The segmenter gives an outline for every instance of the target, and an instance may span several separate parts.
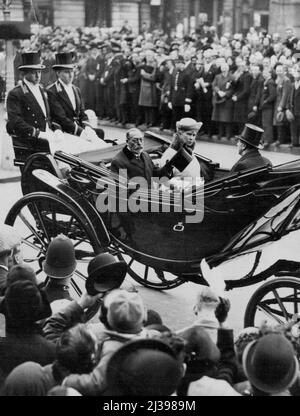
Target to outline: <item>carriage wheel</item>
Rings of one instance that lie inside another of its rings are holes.
[[[291,320],[294,314],[298,314],[300,310],[300,282],[299,278],[284,277],[273,280],[266,283],[256,290],[252,296],[248,304],[245,312],[244,323],[244,327],[254,326],[258,326],[265,320],[271,324],[284,324]]]
[[[43,192],[35,192],[27,195],[20,199],[11,209],[6,218],[6,224],[17,227],[22,236],[22,250],[24,258],[24,262],[34,269],[40,283],[46,278],[41,267],[44,260],[49,243],[54,237],[61,233],[69,237],[72,241],[75,248],[75,254],[78,264],[77,268],[71,280],[71,295],[74,299],[78,299],[85,288],[85,284],[87,273],[87,264],[95,255],[95,251],[99,244],[89,233],[88,228],[85,226],[86,220],[83,215],[75,211],[73,206],[61,197],[54,194]],[[86,319],[90,319],[97,311],[94,311],[86,316]]]
[[[155,269],[149,266],[147,266],[137,261],[124,253],[118,252],[117,257],[122,260],[126,262],[128,266],[128,273],[135,281],[148,288],[159,290],[169,290],[177,287],[181,285],[187,281],[180,274],[179,276],[159,269]]]

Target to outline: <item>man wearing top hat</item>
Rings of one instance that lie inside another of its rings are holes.
[[[54,121],[60,124],[64,132],[78,136],[86,135],[86,137],[93,137],[96,131],[97,136],[103,139],[104,135],[103,130],[99,129],[92,129],[88,122],[88,118],[85,111],[83,102],[79,88],[73,85],[72,83],[74,76],[73,54],[70,51],[65,53],[57,53],[55,57],[55,65],[52,65],[57,77],[57,81],[47,88],[49,100],[51,115]]]
[[[22,63],[18,68],[22,73],[23,78],[19,85],[18,85],[9,92],[7,99],[7,113],[8,117],[7,130],[9,134],[14,134],[26,138],[37,138],[48,139],[50,130],[56,130],[51,118],[50,111],[47,95],[40,84],[41,76],[41,70],[45,69],[45,66],[41,64],[41,60],[39,52],[26,52],[21,55]]]
[[[235,136],[238,140],[237,145],[239,154],[241,157],[237,163],[231,168],[230,175],[241,171],[248,170],[265,166],[272,166],[271,162],[260,154],[259,150],[263,149],[263,145],[261,140],[264,130],[254,125],[250,124],[246,124],[243,131],[240,136]]]

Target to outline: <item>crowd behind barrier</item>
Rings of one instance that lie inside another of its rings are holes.
[[[265,130],[264,139],[266,147],[272,144],[279,146],[284,144],[298,147],[300,130],[300,99],[298,94],[300,82],[300,41],[295,36],[292,28],[287,28],[285,37],[251,28],[246,35],[226,33],[218,38],[215,28],[205,25],[190,35],[179,38],[175,36],[171,37],[157,30],[134,35],[127,24],[120,31],[95,28],[60,28],[40,27],[30,40],[15,41],[15,84],[21,77],[18,69],[21,53],[32,50],[41,50],[43,63],[47,68],[42,75],[42,84],[46,87],[55,82],[55,74],[52,68],[55,52],[74,52],[74,60],[76,64],[75,83],[80,89],[84,100],[85,108],[93,110],[99,118],[121,125],[129,124],[146,127],[156,126],[163,130],[174,130],[176,122],[186,115],[204,123],[202,133],[209,137],[230,139],[240,132],[246,121],[260,126]],[[3,96],[5,85],[2,70],[0,88]],[[1,51],[0,62],[5,58]]]
[[[75,250],[68,238],[61,235],[54,238],[48,249],[44,270],[57,283],[53,285],[39,283],[33,270],[23,263],[20,234],[10,226],[0,225],[0,249],[1,289],[0,312],[5,318],[5,335],[0,338],[0,396],[124,396],[128,397],[175,396],[181,397],[208,396],[284,396],[299,395],[299,316],[295,316],[288,324],[271,326],[264,323],[259,327],[246,328],[238,334],[233,334],[228,317],[231,304],[223,293],[209,287],[200,287],[195,297],[193,309],[196,318],[188,327],[176,330],[165,325],[163,316],[147,308],[136,287],[130,286],[124,279],[127,271],[125,262],[116,260],[111,254],[100,253],[88,265],[88,290],[77,300],[72,299],[68,290],[69,279],[76,267]],[[207,278],[213,272],[208,266],[202,263]],[[99,316],[91,321],[86,312],[91,311]]]

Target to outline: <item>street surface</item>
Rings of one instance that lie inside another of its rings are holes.
[[[163,318],[165,324],[172,329],[178,329],[189,325],[194,321],[193,308],[194,301],[197,291],[201,287],[193,283],[186,283],[179,287],[165,292],[159,292],[151,290],[141,286],[133,281],[129,277],[125,280],[134,284],[144,299],[147,306],[159,312]],[[227,323],[234,329],[236,333],[243,328],[243,324],[244,310],[251,295],[257,286],[250,287],[252,288],[236,289],[228,293],[232,306]],[[222,167],[230,168],[238,158],[237,149],[231,146],[204,142],[197,142],[197,152],[215,161],[220,162]],[[1,193],[0,212],[0,222],[4,221],[7,214],[10,208],[22,195],[19,182],[15,183],[0,184]],[[288,256],[291,251],[298,251],[298,245],[296,240],[300,240],[299,236],[295,231],[284,241],[274,242],[273,249],[263,256],[261,267],[268,262],[280,252],[282,258],[288,258],[283,256]],[[241,259],[218,267],[218,272],[227,279],[232,278],[239,278],[248,272],[252,259]],[[284,163],[298,158],[289,154],[285,154],[265,152],[265,155],[272,161],[274,165]],[[113,139],[117,139],[121,142],[125,140],[125,131],[115,128],[105,127],[106,138]],[[0,323],[0,332],[3,332],[3,320]]]

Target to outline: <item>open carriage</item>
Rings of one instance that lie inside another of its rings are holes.
[[[22,174],[21,181],[23,196],[9,211],[5,222],[23,229],[25,261],[35,264],[37,273],[41,272],[41,266],[50,240],[61,232],[73,240],[79,266],[72,280],[73,289],[79,296],[84,286],[87,262],[96,254],[103,251],[108,251],[128,263],[128,274],[139,283],[152,289],[163,290],[174,288],[188,281],[206,285],[200,266],[201,261],[204,257],[212,268],[244,257],[250,259],[249,269],[236,280],[226,280],[227,290],[253,285],[273,277],[255,292],[247,306],[244,323],[247,327],[255,324],[258,314],[262,312],[277,322],[285,322],[298,312],[300,297],[300,257],[286,260],[280,253],[268,267],[260,267],[265,247],[298,230],[300,221],[300,160],[271,168],[263,167],[232,175],[207,158],[197,155],[205,180],[205,186],[192,188],[179,202],[172,193],[158,190],[153,193],[143,192],[139,194],[139,202],[145,209],[132,212],[109,209],[105,211],[99,208],[99,201],[115,182],[112,178],[109,170],[112,159],[124,145],[109,146],[97,152],[87,152],[76,156],[59,151],[52,155],[47,151],[47,142],[41,152],[30,155],[20,152],[20,141],[14,141],[15,163],[21,167]],[[169,141],[148,131],[145,136],[145,149],[156,163],[169,145]],[[192,201],[187,210],[183,202],[187,197]],[[128,201],[128,193],[123,195],[121,199]],[[154,198],[156,205],[154,210],[150,208]]]

